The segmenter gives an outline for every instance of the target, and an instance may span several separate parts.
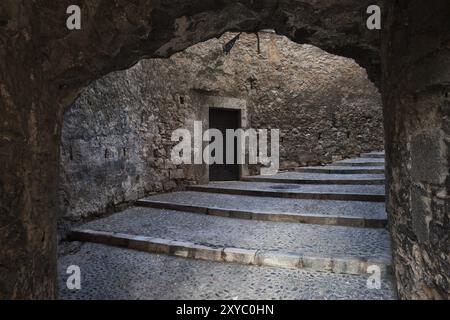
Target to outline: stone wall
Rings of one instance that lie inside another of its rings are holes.
[[[60,187],[61,209],[65,218],[75,220],[97,213],[102,213],[122,203],[135,200],[152,192],[168,191],[174,189],[180,181],[186,182],[183,170],[169,162],[171,147],[171,131],[185,126],[185,121],[193,114],[188,103],[181,103],[175,88],[171,88],[168,82],[169,78],[164,73],[163,65],[151,60],[139,64],[128,70],[113,73],[92,84],[77,100],[66,114],[62,134],[61,157],[61,180]]]
[[[350,59],[328,54],[316,47],[294,43],[287,38],[268,33],[261,33],[261,54],[257,50],[257,40],[254,34],[242,36],[233,49],[231,57],[219,60],[214,71],[214,82],[216,91],[221,87],[230,88],[231,94],[239,94],[248,101],[251,126],[255,128],[276,128],[281,130],[281,141],[280,160],[282,170],[291,167],[328,163],[334,160],[357,155],[363,152],[383,149],[383,136],[381,98],[376,88],[367,78],[366,72]],[[231,83],[223,84],[222,78],[233,80]],[[233,92],[236,85],[240,92]],[[229,39],[231,35],[224,37]]]
[[[221,99],[238,99],[244,101],[247,125],[256,128],[276,128],[281,130],[281,167],[286,168],[295,166],[325,163],[364,152],[383,149],[383,136],[381,102],[377,89],[367,78],[366,72],[352,60],[332,55],[312,46],[293,43],[285,37],[261,31],[259,54],[256,34],[242,34],[229,54],[223,53],[223,46],[236,34],[226,34],[221,38],[198,44],[167,59],[144,60],[128,70],[113,73],[95,82],[85,90],[66,114],[62,133],[60,194],[62,216],[70,220],[76,220],[106,211],[120,204],[135,200],[152,192],[172,191],[188,183],[205,182],[205,166],[174,166],[169,160],[171,148],[175,144],[170,141],[172,131],[181,127],[191,128],[193,120],[206,120],[205,111],[209,107],[222,107]]]
[[[450,5],[449,1],[435,1],[432,6],[424,2],[412,3],[405,0],[395,4],[390,2],[386,9],[390,14],[385,21],[391,33],[383,39],[384,108],[386,124],[387,175],[389,182],[387,207],[392,237],[394,264],[400,298],[411,299],[450,299],[450,151],[450,30],[449,25]],[[395,41],[402,38],[404,42]]]

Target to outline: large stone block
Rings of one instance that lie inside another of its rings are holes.
[[[411,177],[416,182],[421,182],[437,184],[443,184],[448,174],[447,160],[445,157],[446,152],[444,149],[445,146],[442,133],[438,130],[434,130],[430,131],[424,131],[412,137],[411,142]]]

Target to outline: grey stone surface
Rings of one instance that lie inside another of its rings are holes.
[[[305,269],[311,271],[321,271],[350,274],[366,274],[370,266],[375,265],[379,267],[383,277],[390,275],[390,261],[379,259],[370,259],[358,257],[344,257],[322,256],[310,255],[299,252],[287,252],[270,250],[234,248],[223,246],[199,244],[184,240],[180,241],[176,240],[157,238],[146,236],[104,231],[98,231],[87,229],[76,229],[71,232],[70,238],[78,242],[88,242],[108,245],[154,253],[162,253],[179,257],[221,262],[232,262],[246,265],[250,264],[255,265],[274,266],[282,268],[296,268]]]
[[[428,241],[429,231],[429,224],[427,221],[431,220],[427,213],[431,204],[431,202],[425,197],[425,193],[417,186],[412,186],[411,195],[411,210],[412,230],[415,234],[419,242],[424,243]]]
[[[340,174],[384,174],[385,170],[383,167],[376,166],[374,167],[354,167],[331,165],[326,166],[306,167],[297,168],[294,170],[298,172],[311,173],[319,173]]]
[[[360,218],[386,219],[385,207],[384,203],[351,201],[313,200],[306,200],[277,198],[248,196],[185,191],[187,192],[179,192],[155,195],[144,199],[145,200],[184,205],[190,205],[208,208],[218,208],[226,210],[232,210],[262,213],[271,213],[276,214],[285,213],[301,215],[316,215],[339,216],[346,216]]]
[[[380,158],[362,157],[359,157],[355,158],[350,158],[334,162],[337,163],[341,163],[352,162],[359,163],[357,162],[364,163],[368,162],[377,163],[385,163],[385,159],[384,158]],[[376,153],[375,154],[376,156]]]
[[[171,240],[192,242],[196,244],[221,247],[228,247],[297,253],[303,255],[329,258],[330,257],[350,257],[368,259],[379,261],[390,261],[390,251],[389,236],[387,230],[381,229],[369,229],[333,226],[260,221],[232,219],[222,217],[199,215],[191,213],[147,208],[132,208],[123,212],[82,225],[79,229],[87,229],[146,236]]]
[[[296,172],[290,171],[288,172],[281,172],[274,175],[266,176],[249,176],[241,178],[244,181],[251,181],[256,182],[260,181],[265,182],[276,182],[304,184],[376,184],[385,184],[385,176],[382,174],[340,174]]]
[[[413,137],[411,143],[411,176],[416,182],[436,184],[444,184],[449,172],[447,165],[448,159],[446,149],[442,150],[440,146],[444,144],[442,132],[439,130],[432,130],[429,132],[423,132]]]
[[[448,98],[449,68],[447,47],[450,40],[448,25],[449,0],[436,0],[431,7],[429,2],[384,1],[384,9],[387,17],[382,39],[382,53],[378,55],[380,33],[367,30],[364,23],[366,15],[360,13],[373,1],[281,1],[273,8],[273,2],[229,1],[221,7],[214,1],[191,6],[181,6],[176,2],[171,6],[156,7],[160,2],[140,1],[130,8],[125,1],[118,1],[116,6],[95,6],[85,20],[88,26],[74,36],[66,36],[68,31],[60,27],[66,3],[51,1],[34,2],[28,1],[1,1],[2,25],[0,53],[2,89],[0,93],[3,120],[1,130],[4,134],[1,149],[1,200],[3,215],[2,227],[8,231],[0,233],[2,246],[1,257],[5,272],[0,273],[3,298],[51,298],[55,296],[54,274],[56,245],[54,228],[58,211],[55,205],[58,177],[58,137],[63,113],[85,85],[111,71],[128,67],[144,56],[165,57],[194,43],[220,34],[228,29],[254,31],[262,24],[272,27],[295,40],[315,44],[329,51],[353,57],[370,71],[373,80],[382,73],[378,66],[383,65],[383,96],[389,167],[390,194],[388,206],[392,236],[395,242],[399,286],[403,298],[445,298],[449,297],[448,235],[448,197],[444,190],[448,183],[431,186],[426,182],[432,215],[430,241],[421,245],[411,234],[410,197],[411,185],[417,182],[410,178],[410,139],[424,129],[434,128],[441,129],[447,142],[449,135]],[[102,34],[115,34],[114,41],[99,34],[98,25],[104,26]],[[193,28],[187,28],[178,17],[185,17]],[[436,146],[443,151],[447,149],[447,143]],[[10,55],[17,50],[31,54]],[[129,23],[123,23],[124,8]],[[440,165],[448,168],[448,161]],[[152,19],[164,16],[168,19]]]
[[[283,139],[280,150],[281,167],[294,167],[299,165],[329,163],[336,157],[343,158],[379,148],[383,144],[381,99],[377,89],[367,78],[367,73],[353,61],[329,54],[315,47],[297,44],[282,36],[268,33],[260,33],[262,53],[255,53],[255,38],[253,34],[243,34],[228,56],[223,54],[222,46],[235,35],[227,32],[223,37],[200,43],[167,59],[144,60],[128,70],[113,73],[93,83],[83,92],[65,115],[61,144],[60,189],[61,215],[65,221],[76,220],[107,212],[111,207],[138,199],[152,192],[167,192],[200,179],[191,166],[175,166],[170,161],[171,148],[176,144],[170,140],[172,132],[179,128],[188,128],[193,120],[207,121],[201,112],[202,107],[195,92],[202,91],[214,96],[238,98],[246,101],[248,107],[243,114],[252,128],[279,128]],[[334,73],[339,74],[339,82],[335,81]],[[285,122],[287,113],[291,119]]]
[[[88,243],[83,245],[78,253],[64,256],[59,261],[59,283],[61,299],[193,299],[278,299],[294,300],[301,299],[363,299],[372,300],[396,298],[391,282],[383,278],[381,290],[368,289],[366,285],[368,275],[349,275],[274,268],[257,266],[247,266],[229,263],[220,263],[180,258],[163,255],[152,254]],[[68,290],[66,284],[67,279],[66,268],[71,265],[79,265],[82,273],[81,290]]]
[[[382,152],[377,152],[363,153],[359,156],[362,158],[385,158],[385,156],[386,156],[384,151],[380,151]]]
[[[232,182],[214,182],[207,185],[193,186],[189,186],[187,190],[195,191],[224,193],[248,195],[266,196],[287,198],[310,199],[344,200],[355,201],[384,201],[385,187],[380,185],[312,185],[286,184],[262,182],[254,182],[234,181]]]
[[[364,167],[370,167],[385,166],[385,161],[384,159],[372,158],[350,158],[352,159],[347,159],[339,161],[336,161],[330,165],[341,166]]]
[[[389,182],[389,192],[387,204],[390,228],[394,250],[393,254],[399,293],[403,299],[450,299],[450,172],[450,63],[448,47],[450,40],[450,33],[445,26],[450,12],[450,2],[444,0],[434,1],[432,6],[425,2],[418,2],[408,8],[408,15],[397,15],[402,6],[392,1],[385,2],[383,10],[392,11],[388,19],[395,18],[391,23],[391,35],[381,39],[387,54],[382,60],[387,67],[384,79],[384,108],[387,112],[385,116],[387,167],[387,175]],[[429,19],[419,19],[411,18],[422,16],[425,11]],[[405,32],[405,24],[408,30],[416,30],[412,33]]]
[[[383,145],[381,100],[377,89],[367,78],[366,72],[351,60],[329,54],[315,47],[297,44],[280,35],[260,32],[261,54],[256,52],[254,34],[243,34],[228,55],[223,54],[222,46],[235,35],[229,32],[222,37],[197,44],[167,59],[144,60],[128,70],[112,73],[93,83],[81,94],[65,115],[62,131],[60,177],[60,212],[63,222],[82,219],[107,212],[112,207],[138,199],[152,192],[164,192],[175,190],[200,178],[193,166],[174,166],[170,161],[171,150],[175,143],[171,141],[171,133],[178,128],[189,128],[193,120],[202,120],[208,125],[197,96],[215,96],[236,98],[245,101],[248,107],[241,114],[247,118],[247,126],[254,128],[278,128],[281,133],[280,163],[282,167],[294,167],[300,165],[330,163],[336,157],[340,159],[366,151],[378,149]],[[258,166],[250,169],[256,174]],[[209,106],[221,107],[212,102]],[[335,74],[340,76],[336,82]]]

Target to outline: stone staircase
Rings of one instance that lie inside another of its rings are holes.
[[[187,191],[156,195],[138,201],[135,207],[102,219],[85,224],[71,233],[71,240],[86,242],[79,253],[63,257],[60,262],[61,271],[67,263],[82,264],[92,282],[86,291],[73,293],[62,288],[61,293],[63,298],[91,297],[96,298],[174,298],[213,299],[217,298],[280,299],[394,299],[395,295],[390,275],[391,256],[389,235],[385,227],[387,221],[384,202],[384,153],[368,153],[359,158],[339,161],[329,166],[300,168],[295,172],[283,172],[273,176],[245,177],[242,181],[213,183],[203,186],[190,186]],[[377,266],[381,272],[381,289],[371,289],[367,286],[368,270],[372,266]],[[151,276],[153,282],[135,271],[141,270],[148,275],[144,265],[157,265],[164,259],[164,274],[154,266]],[[115,289],[109,295],[97,289],[112,281],[122,282],[121,290]],[[125,272],[129,267],[131,260],[134,267],[131,275]],[[180,277],[185,286],[181,292],[177,281]],[[129,291],[130,286],[139,289],[140,295]],[[127,285],[118,279],[119,275],[128,279]],[[155,281],[166,288],[155,287]],[[135,261],[146,261],[143,266]],[[184,270],[177,268],[182,263]],[[274,291],[274,283],[279,287]]]

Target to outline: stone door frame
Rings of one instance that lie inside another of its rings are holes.
[[[249,124],[247,102],[245,99],[243,99],[232,97],[225,97],[216,95],[202,94],[197,94],[196,98],[199,108],[199,115],[202,120],[209,126],[209,112],[210,108],[220,109],[239,110],[240,112],[240,127],[245,130],[249,128]],[[204,164],[206,165],[202,165],[200,183],[209,183],[209,165]],[[238,164],[239,170],[239,180],[244,176],[249,176],[249,171],[248,164]],[[206,147],[209,143],[204,143],[203,148]]]

